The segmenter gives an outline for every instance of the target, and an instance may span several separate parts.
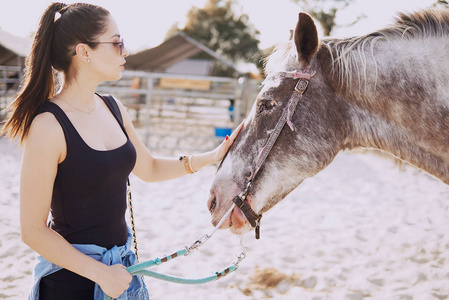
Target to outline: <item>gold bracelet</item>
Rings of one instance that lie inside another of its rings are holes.
[[[196,169],[195,171],[192,165],[192,159],[194,154],[191,154],[188,159],[189,163],[189,167],[191,171],[195,173],[196,172],[198,171]]]
[[[194,173],[193,169],[192,171],[189,164],[189,160],[187,156],[180,156],[179,158],[180,162],[182,160],[184,160],[184,166],[188,174],[192,174]]]

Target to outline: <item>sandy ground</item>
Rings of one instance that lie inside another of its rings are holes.
[[[267,213],[262,220],[261,239],[256,241],[252,233],[244,235],[244,242],[249,248],[247,255],[236,272],[218,281],[198,286],[177,285],[146,277],[152,299],[299,299],[303,300],[338,299],[395,299],[406,300],[449,299],[449,187],[423,172],[408,166],[399,167],[390,160],[371,154],[345,152],[339,154],[331,165],[313,178],[307,180],[284,200]],[[195,174],[168,182],[147,184],[132,176],[134,205],[141,261],[171,253],[191,243],[212,229],[206,203],[215,168],[208,167]],[[35,253],[20,241],[18,189],[21,153],[15,146],[0,138],[0,299],[25,299],[29,289]],[[221,270],[234,261],[240,250],[240,239],[226,231],[220,231],[199,250],[153,269],[173,275],[192,278],[206,276]]]

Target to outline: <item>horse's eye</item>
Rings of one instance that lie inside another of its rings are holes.
[[[264,111],[269,110],[275,107],[276,105],[277,104],[273,101],[271,100],[261,100],[259,104],[259,107],[258,112],[260,113]]]

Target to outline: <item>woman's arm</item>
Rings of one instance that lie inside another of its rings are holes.
[[[124,124],[130,139],[136,149],[137,155],[137,160],[133,172],[138,177],[147,182],[163,181],[179,177],[188,174],[184,165],[184,161],[181,161],[177,158],[169,158],[153,157],[152,155],[138,136],[126,109],[120,101],[116,101],[120,109]],[[229,138],[225,139],[217,148],[209,152],[193,155],[191,163],[192,168],[196,171],[208,165],[221,161],[243,126],[243,121],[232,134]]]
[[[24,148],[20,184],[20,219],[22,239],[27,245],[49,261],[61,267],[69,270],[87,278],[99,284],[103,291],[110,296],[117,297],[126,290],[132,277],[121,265],[107,266],[84,254],[77,250],[61,236],[46,225],[51,203],[54,181],[56,176],[58,163],[65,157],[66,148],[64,136],[62,129],[52,114],[44,113],[37,116],[33,121]]]

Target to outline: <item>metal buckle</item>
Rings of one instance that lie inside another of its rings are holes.
[[[189,254],[193,249],[197,249],[198,248],[205,243],[206,243],[211,236],[210,237],[207,233],[200,238],[200,239],[196,241],[189,247],[186,246],[185,248]]]
[[[308,86],[309,81],[304,79],[299,79],[295,87],[295,91],[296,91],[301,94],[303,94],[307,88]]]

